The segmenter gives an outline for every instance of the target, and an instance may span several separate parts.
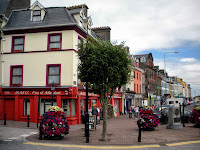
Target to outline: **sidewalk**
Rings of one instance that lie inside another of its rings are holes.
[[[102,136],[102,128],[103,122],[101,119],[101,124],[97,126],[97,130],[95,131],[90,131],[90,139],[89,143],[90,144],[86,143],[86,140],[84,136],[84,124],[70,126],[69,134],[65,135],[64,139],[60,140],[39,140],[39,136],[38,134],[34,135],[28,137],[27,140],[34,142],[47,143],[66,144],[83,145],[134,145],[157,144],[164,144],[185,141],[200,140],[200,129],[198,128],[194,128],[192,124],[189,123],[184,126],[181,130],[177,130],[167,129],[166,125],[160,125],[154,129],[156,130],[154,131],[142,131],[142,133],[141,142],[138,142],[138,133],[137,120],[135,119],[130,119],[129,120],[128,115],[123,115],[113,118],[107,120],[107,141],[102,141],[100,140]],[[7,121],[7,125],[5,126],[16,127],[28,128],[26,122]],[[37,123],[30,123],[30,128],[35,128],[37,131],[36,124]],[[4,121],[0,120],[0,121],[0,126],[2,126]]]

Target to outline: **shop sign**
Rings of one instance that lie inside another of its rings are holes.
[[[4,91],[4,95],[39,95],[39,91]],[[40,95],[52,95],[52,91],[40,91]],[[59,95],[64,94],[64,91],[54,91],[53,94],[55,95]]]
[[[114,93],[113,98],[121,98],[121,94],[115,94]]]
[[[134,94],[125,94],[125,99],[134,99]]]
[[[80,94],[82,96],[86,96],[86,92],[81,91]],[[92,93],[88,93],[89,96],[99,96],[96,94]]]

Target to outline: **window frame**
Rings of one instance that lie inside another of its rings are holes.
[[[12,36],[12,44],[11,53],[22,52],[24,52],[25,42],[25,35],[21,36]],[[23,45],[23,50],[21,51],[22,50],[18,51],[20,50],[14,50],[14,45],[15,47],[14,42],[15,39],[20,39],[18,38],[23,38],[23,44],[17,44],[19,45]]]
[[[78,51],[82,49],[83,47],[83,38],[79,36],[78,37],[78,44],[77,49]],[[82,45],[81,44],[81,48],[79,48],[79,40],[80,40]]]
[[[23,65],[13,65],[11,66],[10,67],[10,86],[13,87],[22,87],[23,85]],[[22,68],[22,73],[21,77],[22,79],[22,83],[20,84],[12,84],[13,72],[13,68]]]
[[[32,21],[35,22],[40,22],[41,21],[41,10],[33,10],[32,15]],[[36,17],[37,17],[40,16],[40,20],[38,21],[34,21],[33,18]],[[40,12],[40,14],[38,15],[34,15],[34,12],[37,12],[35,11]]]
[[[62,33],[50,33],[52,34],[48,34],[48,38],[47,51],[61,50],[62,48]],[[53,43],[59,43],[57,42],[50,42],[50,37],[53,36],[57,36],[55,35],[60,35],[60,49],[56,48],[52,49],[50,49],[50,44]]]
[[[26,118],[29,114],[30,117],[30,99],[26,98],[24,100],[24,115]],[[29,107],[28,108],[28,106],[29,106]]]
[[[58,83],[53,83],[57,86],[60,86],[61,84],[61,64],[47,64],[46,71],[46,86],[50,87],[51,85],[51,83],[48,83],[48,78],[49,80],[48,76],[49,78],[49,67],[52,67],[59,66],[59,83],[57,84]]]

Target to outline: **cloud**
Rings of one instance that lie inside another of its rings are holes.
[[[182,58],[181,60],[180,58],[180,62],[192,63],[197,61],[197,59],[193,58]]]
[[[45,6],[58,6],[59,4],[62,6],[69,6],[81,4],[86,3],[89,8],[89,13],[92,17],[94,26],[110,26],[112,30],[111,31],[111,37],[113,41],[127,41],[127,45],[130,47],[131,53],[134,54],[144,50],[153,49],[173,48],[179,46],[187,41],[191,41],[195,43],[200,43],[200,22],[199,15],[200,11],[198,6],[200,6],[200,0],[175,0],[177,1],[171,0],[166,1],[164,0],[155,1],[153,0],[144,0],[140,1],[136,0],[100,0],[59,0],[55,2],[54,0],[38,0]]]

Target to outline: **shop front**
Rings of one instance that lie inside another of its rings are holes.
[[[56,88],[56,90],[52,92],[49,88],[44,88],[39,90],[35,88],[36,89],[27,89],[23,88],[23,90],[21,89],[3,89],[2,91],[2,95],[0,101],[0,119],[3,120],[4,118],[4,113],[6,113],[6,120],[25,121],[25,123],[28,119],[28,114],[29,116],[30,122],[35,122],[35,123],[39,122],[43,114],[52,106],[58,106],[62,108],[65,113],[67,118],[70,125],[79,124],[81,123],[81,118],[80,111],[81,105],[86,105],[85,100],[85,92],[80,91],[79,92],[77,87],[71,87],[67,88]],[[98,107],[100,106],[99,98],[100,97],[94,94],[90,93],[89,94],[90,97],[89,108],[95,105]]]

